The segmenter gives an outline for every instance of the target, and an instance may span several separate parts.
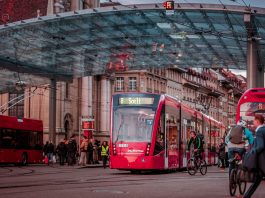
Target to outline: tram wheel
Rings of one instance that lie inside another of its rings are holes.
[[[233,196],[235,195],[237,186],[236,171],[237,170],[233,169],[230,174],[229,181],[229,185],[230,195]]]
[[[196,165],[195,164],[195,160],[192,158],[188,160],[187,165],[187,170],[190,175],[195,175],[197,171]]]
[[[203,176],[204,175],[207,173],[207,165],[205,160],[201,160],[200,168],[200,172]]]

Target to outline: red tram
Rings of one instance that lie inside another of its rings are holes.
[[[204,158],[208,164],[213,164],[217,163],[216,148],[224,132],[225,128],[221,123],[191,108],[186,106],[173,97],[166,95],[139,93],[125,93],[123,94],[114,94],[112,100],[110,151],[110,168],[124,170],[159,170],[178,169],[186,167],[187,160],[191,156],[187,150],[187,143],[190,137],[190,131],[193,130],[204,134],[204,139],[205,143],[204,148]]]
[[[42,162],[42,158],[43,158],[42,154],[43,138],[43,125],[42,121],[38,120],[28,119],[22,118],[24,119],[19,119],[15,117],[4,116],[0,115],[0,163],[20,163],[24,165],[28,163],[38,163]]]

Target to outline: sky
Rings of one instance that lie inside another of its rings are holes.
[[[253,7],[260,7],[265,8],[265,0],[174,0],[176,4],[177,3],[196,3],[215,4],[222,4],[219,2],[221,2],[226,5],[237,5],[242,6],[249,5]],[[140,4],[157,3],[162,3],[166,0],[112,0],[112,2],[119,2],[122,4]],[[107,2],[110,0],[99,0],[102,2]]]

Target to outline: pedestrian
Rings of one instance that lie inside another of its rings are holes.
[[[61,140],[56,149],[56,151],[59,157],[59,162],[61,166],[64,165],[65,160],[67,151],[67,148],[65,144],[64,140]]]
[[[46,165],[49,165],[48,151],[48,147],[49,143],[47,140],[46,143],[43,148],[43,151],[44,161]]]
[[[71,166],[75,164],[76,162],[77,145],[77,143],[75,139],[75,134],[73,134],[70,138],[68,143],[67,146],[67,151],[68,161],[68,165]]]
[[[80,156],[79,165],[81,165],[85,166],[85,165],[87,161],[87,157],[88,143],[88,138],[85,136],[84,135],[82,142],[80,146]]]
[[[218,157],[221,162],[221,167],[219,168],[225,168],[225,154],[226,156],[225,151],[225,144],[223,139],[221,139],[221,141],[219,145],[218,146],[219,150],[218,155]]]
[[[265,132],[264,119],[263,115],[255,115],[254,122],[253,121],[255,128],[256,126],[256,137],[254,141],[254,144],[250,151],[245,155],[243,162],[243,166],[250,172],[254,170],[257,173],[253,183],[248,190],[244,195],[244,198],[251,198],[251,197],[254,193],[260,184],[262,180],[262,179],[265,175]]]
[[[95,140],[93,148],[93,156],[94,162],[95,164],[99,164],[98,151],[98,142],[99,141]]]
[[[88,145],[87,159],[87,163],[89,164],[93,164],[94,163],[93,158],[93,139],[90,139]]]
[[[107,145],[107,141],[104,141],[102,146],[101,147],[101,155],[103,162],[103,166],[105,170],[106,166],[108,160],[109,150],[109,146]]]
[[[47,154],[49,162],[50,164],[50,162],[53,163],[53,157],[55,153],[54,143],[53,145],[52,141],[50,141],[47,147]]]

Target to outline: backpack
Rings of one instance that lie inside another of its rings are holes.
[[[233,127],[230,131],[230,142],[235,144],[239,144],[244,143],[243,134],[244,136],[244,128],[241,126],[237,125]]]
[[[203,148],[203,146],[205,143],[204,139],[204,135],[200,133],[197,135],[197,139],[198,137],[201,141],[201,148]]]

